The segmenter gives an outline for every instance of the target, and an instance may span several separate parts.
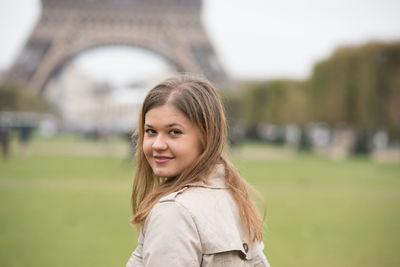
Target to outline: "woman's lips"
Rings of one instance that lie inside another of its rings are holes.
[[[163,163],[167,162],[172,159],[173,159],[173,157],[163,156],[154,156],[154,161],[157,163]]]

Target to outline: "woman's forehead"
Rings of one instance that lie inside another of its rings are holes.
[[[169,104],[165,104],[165,105],[154,107],[149,110],[145,115],[145,125],[150,125],[154,126],[157,125],[170,126],[178,124],[187,124],[191,123],[187,116],[174,106]]]

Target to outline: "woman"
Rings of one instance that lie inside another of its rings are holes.
[[[137,166],[132,195],[133,216],[131,221],[140,227],[138,245],[127,263],[127,267],[151,266],[174,267],[203,266],[270,266],[263,253],[262,232],[262,220],[248,192],[249,186],[223,154],[227,136],[226,121],[218,95],[212,85],[206,80],[186,75],[182,75],[164,81],[150,90],[143,103],[139,120],[137,150]]]

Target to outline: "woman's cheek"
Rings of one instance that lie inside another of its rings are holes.
[[[146,138],[145,138],[143,142],[143,152],[144,152],[146,157],[149,157],[147,156],[151,155],[152,151],[152,143],[150,139]]]

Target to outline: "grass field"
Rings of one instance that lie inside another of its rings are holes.
[[[80,139],[60,138],[50,141],[40,140],[33,142],[26,157],[13,156],[0,162],[0,267],[33,266],[124,266],[130,254],[135,247],[137,237],[135,228],[129,225],[130,209],[130,190],[132,182],[133,167],[128,158],[128,150],[122,142],[98,143]],[[267,209],[264,240],[266,247],[265,251],[272,266],[280,267],[341,266],[361,267],[376,266],[400,266],[400,164],[375,163],[367,158],[354,158],[338,161],[306,154],[294,154],[286,150],[251,144],[232,152],[232,159],[245,178],[259,190],[265,198]]]

